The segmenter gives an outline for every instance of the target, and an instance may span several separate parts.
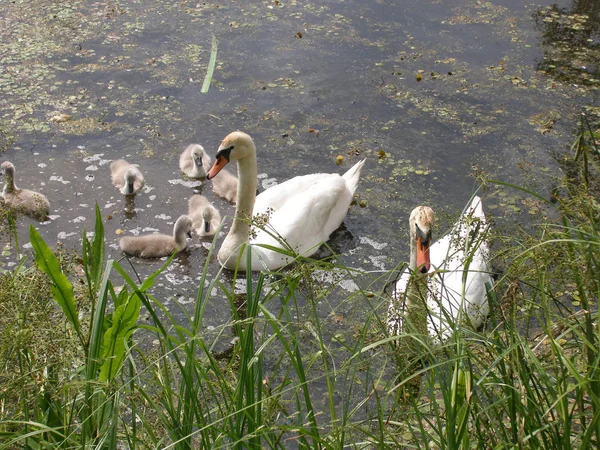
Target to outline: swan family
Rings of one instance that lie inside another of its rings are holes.
[[[344,173],[316,173],[297,176],[274,186],[257,195],[258,172],[257,151],[253,139],[245,132],[235,131],[226,136],[220,144],[212,164],[209,156],[201,145],[191,143],[180,156],[180,169],[188,178],[203,179],[212,184],[214,193],[235,205],[235,214],[229,231],[220,246],[217,257],[221,265],[229,270],[252,271],[273,271],[289,265],[299,258],[312,256],[342,223],[346,216],[359,182],[365,160],[360,160]],[[402,335],[410,318],[411,305],[419,302],[426,303],[427,331],[435,343],[441,343],[452,335],[457,325],[465,323],[475,327],[480,326],[489,312],[487,290],[493,286],[488,263],[489,251],[486,239],[488,228],[480,197],[474,197],[469,207],[465,210],[449,233],[432,244],[433,211],[427,205],[414,208],[409,220],[410,240],[410,263],[395,284],[388,309],[387,323],[390,335]],[[174,224],[172,235],[156,234],[122,237],[118,243],[124,253],[144,258],[164,257],[185,249],[192,230],[202,237],[216,235],[221,223],[221,214],[205,196],[196,194],[189,199],[187,213],[180,216]],[[2,204],[44,221],[49,215],[49,201],[42,193],[15,187],[15,167],[8,161],[1,165],[4,176]],[[113,185],[125,196],[133,196],[144,187],[144,177],[139,167],[119,158],[109,165]],[[236,163],[238,176],[234,176],[224,168],[228,163]],[[426,289],[424,299],[419,297],[420,287]]]

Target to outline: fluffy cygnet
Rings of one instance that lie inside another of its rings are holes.
[[[46,196],[38,192],[30,190],[18,188],[15,184],[15,166],[11,163],[5,160],[0,166],[4,175],[4,185],[1,196],[4,203],[9,207],[17,211],[25,214],[38,220],[43,221],[48,218],[49,210],[49,202]]]
[[[229,172],[225,169],[221,169],[218,176],[212,179],[211,180],[213,192],[219,196],[226,199],[226,200],[235,204],[237,199],[238,183],[238,178],[234,175]]]
[[[119,245],[123,252],[136,256],[144,258],[155,258],[169,256],[175,251],[180,251],[186,248],[187,244],[187,237],[191,238],[192,220],[188,215],[181,215],[175,223],[172,237],[165,234],[153,234],[141,236],[129,236],[121,238]]]
[[[136,165],[130,164],[122,159],[113,161],[110,165],[110,168],[113,185],[118,188],[121,193],[125,195],[131,195],[137,193],[144,185],[144,178],[141,172]]]
[[[208,170],[210,169],[210,158],[206,153],[201,145],[197,144],[189,144],[180,157],[180,167],[181,171],[191,178],[205,178]]]
[[[221,221],[221,216],[219,212],[209,201],[204,195],[195,194],[190,199],[188,203],[189,207],[188,215],[192,218],[194,227],[199,236],[211,236],[215,234]]]

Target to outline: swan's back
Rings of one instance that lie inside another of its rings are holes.
[[[437,267],[452,271],[457,270],[462,271],[466,263],[466,256],[473,254],[473,260],[469,265],[475,265],[477,269],[487,266],[487,260],[489,253],[488,243],[486,238],[488,230],[487,222],[484,214],[480,197],[475,196],[470,204],[452,227],[451,231],[432,245],[430,252],[432,271]]]
[[[254,208],[254,215],[259,214],[263,214],[269,209],[276,211],[280,209],[285,203],[293,204],[292,197],[300,195],[304,195],[313,190],[318,193],[326,193],[328,188],[332,190],[346,189],[350,199],[347,203],[346,208],[349,207],[353,195],[357,188],[361,170],[366,160],[362,160],[357,163],[343,175],[328,173],[320,173],[303,175],[297,176],[267,189],[256,197]],[[339,195],[340,191],[336,191],[333,195]],[[341,179],[345,182],[340,183]]]
[[[276,239],[269,234],[275,232],[297,253],[307,257],[313,255],[318,249],[320,244],[327,241],[332,233],[340,226],[346,216],[360,177],[360,172],[366,160],[361,160],[343,175],[322,173],[298,176],[267,189],[256,198],[254,214],[266,214],[270,217],[268,230],[258,230],[257,237],[251,241],[280,247]],[[281,255],[276,255],[276,259],[281,259]]]
[[[442,333],[442,337],[447,337],[451,331],[436,299],[441,299],[441,305],[446,314],[454,320],[458,320],[464,291],[464,302],[462,309],[472,326],[476,328],[481,325],[489,313],[489,308],[486,284],[493,285],[488,263],[489,251],[487,239],[488,228],[480,198],[476,196],[468,207],[454,225],[451,232],[435,243],[430,249],[431,263],[430,272],[436,272],[429,284],[431,308],[437,308],[438,314],[434,314],[434,320],[437,324],[436,330]]]
[[[41,221],[45,221],[48,217],[49,213],[49,201],[43,194],[33,191],[25,189],[19,189],[12,192],[6,193],[3,195],[3,199],[6,204],[17,211]]]

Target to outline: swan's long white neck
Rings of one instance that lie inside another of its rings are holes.
[[[234,237],[238,245],[247,241],[250,229],[250,220],[252,217],[256,195],[257,183],[257,166],[256,153],[253,151],[253,155],[237,160],[238,168],[239,188],[237,193],[236,214],[230,231],[227,238]]]
[[[410,231],[410,251],[409,268],[412,274],[414,273],[417,267],[417,248],[416,226],[415,221],[411,218],[409,227]]]
[[[14,170],[10,167],[5,169],[4,180],[5,181],[3,189],[3,193],[9,193],[17,191],[18,187],[17,189],[14,179]]]
[[[175,222],[173,233],[173,237],[176,247],[180,250],[184,249],[187,245],[187,241],[188,231],[191,225],[191,219],[182,216]]]

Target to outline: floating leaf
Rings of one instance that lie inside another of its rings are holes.
[[[74,117],[73,116],[68,114],[63,113],[55,112],[50,119],[51,122],[58,123],[62,123],[70,120]]]

